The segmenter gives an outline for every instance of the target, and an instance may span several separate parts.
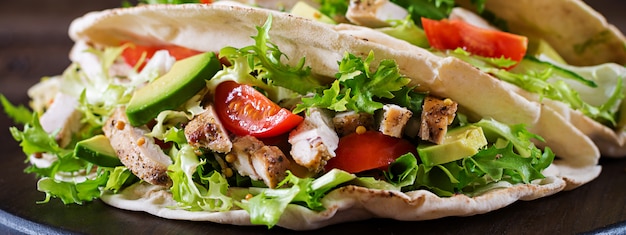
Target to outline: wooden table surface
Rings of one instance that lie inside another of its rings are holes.
[[[407,222],[378,219],[336,225],[305,233],[396,234],[408,233],[467,234],[566,234],[590,232],[610,232],[625,233],[626,219],[626,160],[602,159],[603,171],[599,178],[575,190],[532,201],[515,203],[505,208],[485,214],[463,218],[453,217],[429,221]],[[288,234],[292,232],[280,228],[268,231],[265,227],[240,227],[201,222],[175,221],[158,218],[144,213],[119,210],[97,201],[81,206],[75,205],[64,205],[57,200],[41,205],[34,203],[43,199],[45,195],[36,190],[36,177],[23,173],[25,157],[7,130],[13,125],[5,115],[0,115],[0,144],[2,148],[0,168],[0,233],[36,233],[59,234],[72,233],[105,234],[139,234],[150,233],[193,234],[197,233],[242,234]],[[24,0],[14,1],[2,0],[0,4],[0,92],[14,102],[25,104],[28,100],[25,90],[44,76],[60,74],[69,65],[68,54],[73,42],[67,37],[67,28],[71,20],[91,10],[98,10],[120,6],[122,0],[81,1],[77,0]],[[626,32],[625,2],[617,0],[597,0],[588,2],[607,16],[608,20]]]

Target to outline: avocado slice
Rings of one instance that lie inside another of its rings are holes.
[[[109,140],[106,136],[102,135],[97,135],[87,139],[78,142],[75,147],[74,152],[74,156],[85,160],[99,166],[106,167],[112,167],[121,166],[122,164],[117,155],[115,151],[110,144]]]
[[[132,126],[140,126],[145,124],[156,117],[160,112],[177,108],[195,95],[206,86],[206,81],[214,76],[221,67],[219,60],[213,52],[206,52],[175,62],[170,71],[143,87],[135,91],[126,109],[126,114]]]
[[[427,143],[418,145],[418,154],[424,164],[428,166],[433,166],[450,162],[472,156],[478,153],[479,149],[487,145],[487,141],[485,136],[481,127],[470,125],[466,126],[460,127],[448,131],[442,143],[437,145]]]
[[[328,16],[325,15],[315,8],[302,1],[298,1],[292,8],[290,12],[291,14],[305,18],[325,23],[330,24],[336,24],[336,22]]]

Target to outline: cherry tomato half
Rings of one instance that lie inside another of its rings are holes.
[[[146,65],[149,60],[157,51],[162,50],[167,50],[171,56],[178,60],[180,60],[200,53],[202,52],[182,47],[173,45],[157,46],[148,46],[131,44],[122,51],[122,56],[126,63],[133,67],[138,63],[145,54],[145,58],[143,62],[139,67],[139,72]]]
[[[434,48],[441,50],[461,48],[469,52],[480,56],[496,58],[504,57],[518,62],[522,60],[527,50],[528,39],[526,37],[501,31],[485,29],[474,26],[460,20],[450,20],[444,19],[440,21],[425,18],[421,18],[422,24],[430,45]]]
[[[301,116],[294,114],[290,111],[281,107],[273,102],[261,93],[250,86],[230,81],[220,83],[216,88],[215,97],[214,101],[217,114],[226,129],[237,135],[250,135],[261,138],[277,136],[287,132],[303,121]]]
[[[355,133],[345,136],[340,139],[338,147],[335,152],[336,156],[328,161],[325,167],[326,171],[336,168],[352,173],[356,173],[368,170],[376,169],[387,170],[388,166],[397,158],[409,152],[417,156],[416,147],[407,140],[386,135],[376,131],[368,131],[361,134]]]

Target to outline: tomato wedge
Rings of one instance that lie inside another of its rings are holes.
[[[387,170],[388,166],[397,158],[407,153],[411,152],[417,157],[416,146],[404,139],[389,136],[376,131],[368,131],[361,134],[355,133],[345,136],[340,139],[338,147],[335,152],[336,156],[328,161],[325,167],[326,171],[336,168],[352,173],[356,173],[374,169]]]
[[[485,29],[474,26],[460,20],[450,20],[444,19],[439,21],[425,18],[421,18],[422,24],[430,45],[434,48],[441,50],[454,49],[461,48],[473,54],[486,57],[497,58],[504,57],[518,62],[522,60],[527,50],[528,39],[526,37],[501,31]]]
[[[215,97],[214,101],[217,114],[225,128],[231,132],[239,136],[250,135],[261,138],[273,137],[280,135],[289,131],[303,121],[303,117],[295,114],[288,110],[281,107],[273,102],[261,93],[250,86],[231,81],[227,81],[219,84],[216,88]]]
[[[180,60],[200,53],[202,52],[194,50],[187,48],[173,45],[155,46],[147,46],[141,45],[131,44],[127,47],[126,47],[122,53],[122,57],[123,57],[126,63],[133,67],[137,65],[144,55],[145,53],[145,58],[142,64],[138,68],[139,72],[146,65],[149,60],[157,51],[162,50],[167,50],[171,56],[178,60]]]

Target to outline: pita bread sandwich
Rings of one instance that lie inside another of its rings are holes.
[[[532,200],[575,188],[596,178],[601,170],[598,150],[592,141],[549,106],[538,104],[510,91],[507,84],[454,57],[444,57],[367,27],[341,28],[283,12],[227,3],[212,4],[148,5],[89,13],[71,23],[69,34],[76,44],[70,54],[72,63],[62,75],[46,78],[29,90],[32,111],[3,102],[6,112],[17,121],[25,124],[23,129],[11,128],[12,135],[19,142],[32,165],[28,171],[39,175],[38,190],[46,193],[46,201],[56,197],[66,203],[84,203],[98,198],[112,206],[127,210],[142,211],[168,219],[206,221],[225,224],[278,226],[295,230],[310,230],[333,224],[370,218],[389,218],[399,220],[427,220],[450,216],[469,216],[499,209],[519,200]]]
[[[568,79],[562,80],[573,90],[572,95],[579,98],[570,102],[533,92],[523,86],[516,91],[529,99],[549,105],[563,117],[592,139],[600,149],[603,156],[612,157],[626,157],[626,133],[624,128],[626,121],[624,114],[624,100],[626,92],[623,81],[626,76],[626,41],[623,34],[615,27],[607,22],[604,17],[581,1],[552,1],[548,7],[547,2],[527,0],[511,2],[499,1],[487,1],[485,7],[499,18],[506,21],[511,32],[526,35],[537,44],[551,45],[555,53],[540,49],[543,45],[538,45],[534,52],[537,59],[577,74],[588,81],[594,82],[588,85]]]
[[[599,148],[604,157],[626,157],[625,119],[623,113],[625,92],[623,79],[626,75],[626,42],[622,33],[597,12],[580,0],[543,1],[539,0],[509,1],[413,1],[391,0],[367,0],[363,1],[313,1],[306,4],[260,4],[261,6],[279,8],[288,5],[292,13],[331,24],[337,24],[337,28],[348,30],[354,25],[369,27],[429,50],[439,55],[457,57],[510,84],[510,89],[531,100],[548,106],[592,139]],[[308,7],[319,11],[312,14]]]

